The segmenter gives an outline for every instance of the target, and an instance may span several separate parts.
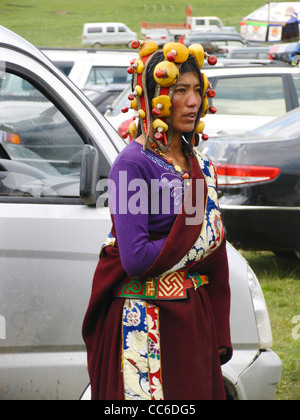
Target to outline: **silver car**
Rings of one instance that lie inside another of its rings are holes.
[[[89,383],[85,348],[81,335],[82,322],[89,299],[93,274],[97,263],[99,249],[110,229],[110,218],[104,191],[96,191],[102,183],[97,181],[107,178],[112,163],[125,144],[108,122],[101,116],[82,93],[40,52],[24,40],[0,26],[0,275],[0,399],[78,399]],[[228,244],[231,288],[232,292],[231,325],[234,352],[232,360],[223,366],[224,382],[228,399],[273,399],[281,374],[281,361],[271,349],[272,337],[267,309],[259,283],[254,273],[238,252]],[[6,89],[8,80],[11,85],[9,95]]]
[[[168,42],[174,41],[174,37],[171,35],[167,29],[159,28],[155,29],[150,29],[145,36],[145,40],[150,40],[154,41],[160,46],[162,46]]]

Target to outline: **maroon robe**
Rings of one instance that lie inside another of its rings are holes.
[[[151,299],[151,303],[159,307],[160,343],[163,393],[166,400],[209,400],[225,399],[225,394],[221,369],[221,364],[225,363],[231,358],[232,352],[229,321],[230,297],[228,266],[225,238],[218,248],[200,262],[193,265],[191,271],[209,276],[209,284],[196,289],[188,289],[188,299],[167,301]],[[90,301],[83,325],[83,337],[86,344],[88,357],[88,367],[91,383],[92,399],[109,400],[124,400],[123,378],[121,367],[122,343],[122,311],[124,299],[112,297],[113,288],[126,277],[120,258],[118,246],[105,247],[95,273]],[[151,267],[143,275],[141,279],[156,276],[170,269],[189,251],[196,241],[201,231],[201,225],[185,225],[186,214],[184,210],[178,215],[159,256]],[[197,160],[191,157],[191,179],[204,178]],[[225,356],[219,356],[218,350],[223,346],[228,350]],[[186,194],[194,194],[194,182]]]

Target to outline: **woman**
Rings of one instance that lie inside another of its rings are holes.
[[[208,159],[194,150],[197,133],[203,131],[203,123],[198,121],[207,111],[208,106],[205,94],[208,87],[207,80],[200,70],[204,49],[193,46],[188,51],[182,44],[168,43],[161,52],[153,43],[146,43],[140,47],[140,58],[132,64],[134,94],[130,99],[140,118],[138,137],[128,145],[115,161],[110,176],[111,209],[113,225],[111,233],[100,254],[100,258],[95,274],[91,298],[83,326],[83,336],[87,346],[89,370],[93,399],[193,400],[226,398],[220,366],[231,358],[232,351],[229,326],[230,292],[228,281],[228,265],[223,227],[217,200],[216,173]],[[128,130],[134,135],[135,125]]]

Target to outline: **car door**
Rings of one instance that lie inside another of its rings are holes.
[[[107,177],[111,163],[118,152],[107,137],[116,135],[111,127],[99,125],[97,111],[91,111],[83,95],[67,86],[68,81],[56,74],[54,66],[50,69],[27,54],[5,48],[0,48],[1,65],[0,80],[0,399],[55,399],[77,399],[88,382],[85,348],[81,336],[81,327],[85,309],[88,303],[93,273],[97,263],[99,249],[110,229],[110,216],[107,208],[99,203],[98,207],[89,207],[82,204],[79,197],[79,180],[82,150],[85,144],[94,141],[103,148],[99,148],[101,176]]]
[[[107,41],[103,44],[109,45],[113,45],[117,44],[117,35],[116,26],[114,25],[108,25],[106,28],[106,37]]]

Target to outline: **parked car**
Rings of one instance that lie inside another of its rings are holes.
[[[150,29],[145,36],[145,40],[151,40],[156,42],[159,46],[163,46],[166,42],[169,42],[174,41],[174,37],[171,35],[167,29],[159,28],[155,29]]]
[[[231,59],[248,59],[255,60],[253,59],[264,60],[268,60],[269,58],[269,53],[270,47],[266,46],[262,46],[264,47],[250,47],[244,48],[246,47],[232,49],[228,54],[226,58]]]
[[[216,55],[218,57],[226,57],[228,53],[231,49],[245,47],[252,45],[241,35],[233,32],[225,32],[221,31],[215,32],[204,32],[202,31],[198,32],[192,31],[184,37],[184,45],[188,46],[195,43],[201,43],[207,53]]]
[[[294,63],[295,65],[299,62],[300,56],[300,42],[294,42],[292,43],[284,43],[276,44],[271,47],[270,48],[269,54],[271,58],[275,60],[279,60],[290,63]]]
[[[291,255],[300,259],[300,161],[299,157],[300,145],[300,107],[256,130],[243,135],[222,137],[211,139],[206,143],[199,146],[217,166],[220,198],[220,203],[228,240],[237,246],[244,249],[261,250],[270,250],[281,255]]]
[[[104,190],[100,191],[108,176],[112,163],[126,144],[80,90],[39,51],[14,33],[0,26],[0,52],[3,65],[0,75],[0,258],[0,399],[79,399],[89,382],[85,347],[81,335],[82,322],[89,301],[92,279],[97,262],[99,249],[110,231],[111,223]],[[231,308],[231,327],[234,352],[232,360],[222,367],[227,399],[273,399],[281,373],[281,361],[271,349],[272,337],[267,307],[257,278],[247,263],[229,243],[228,250],[232,299]],[[1,95],[1,86],[6,76],[15,75],[30,84],[32,93],[38,91],[47,112],[52,111],[52,124],[44,124],[22,109],[29,105],[22,95],[11,93],[19,109],[18,114],[8,107],[9,103],[7,95]],[[29,138],[32,130],[36,131],[35,150],[26,146],[24,130],[21,143],[12,128],[17,125],[20,114]],[[52,131],[56,149],[60,146],[61,151],[54,159],[49,147],[42,153],[45,138],[50,139]],[[26,118],[33,123],[25,125]],[[83,158],[78,162],[78,152]]]
[[[238,134],[255,129],[295,108],[299,107],[300,89],[300,68],[280,62],[263,61],[256,63],[242,62],[227,60],[219,60],[217,67],[205,67],[202,71],[207,75],[217,95],[209,100],[210,104],[217,108],[217,113],[213,115],[208,113],[204,119],[205,125],[205,132],[210,136],[229,134]],[[132,118],[134,111],[124,114],[120,110],[130,102],[126,99],[130,89],[129,85],[127,95],[125,91],[114,101],[111,108],[105,115],[118,131],[120,125]],[[122,131],[127,131],[123,127]]]
[[[87,46],[91,46],[94,48],[99,48],[104,45],[125,45],[129,46],[133,40],[137,40],[137,34],[129,29],[124,23],[116,22],[101,22],[99,23],[86,23],[83,27],[82,44]]]
[[[124,87],[130,83],[132,77],[127,72],[128,64],[133,57],[137,56],[136,51],[120,50],[101,50],[79,49],[72,50],[68,49],[56,49],[48,48],[41,51],[74,82],[80,89],[90,86],[96,85],[104,88],[109,85],[116,84],[118,85],[123,84]]]

